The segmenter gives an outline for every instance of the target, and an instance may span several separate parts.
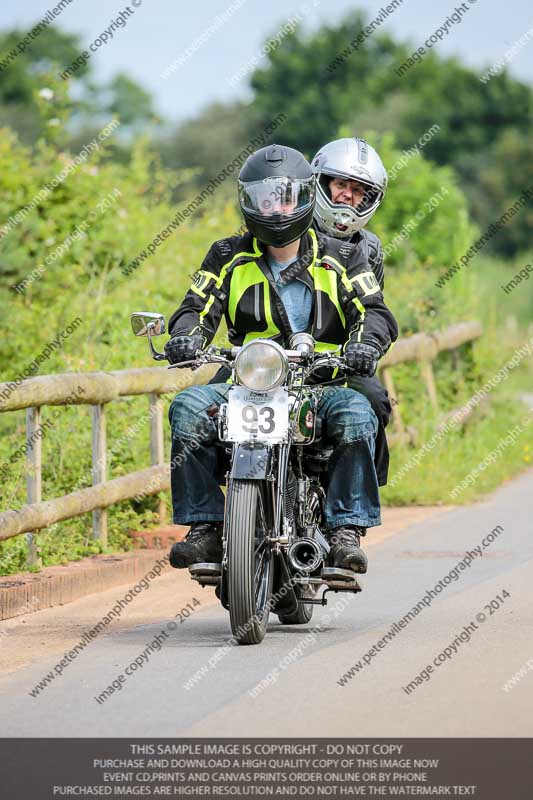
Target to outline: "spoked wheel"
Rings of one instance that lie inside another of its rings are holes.
[[[232,632],[239,644],[259,644],[264,637],[268,623],[272,593],[274,566],[269,537],[271,531],[270,508],[265,481],[234,480],[228,489],[227,508],[227,579],[229,610]]]

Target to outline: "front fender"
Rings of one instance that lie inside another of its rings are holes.
[[[251,443],[246,442],[236,445],[230,475],[231,479],[255,479],[257,480],[266,479],[270,472],[272,456],[272,446],[264,443],[254,443],[252,448]]]

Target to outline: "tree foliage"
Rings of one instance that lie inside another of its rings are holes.
[[[113,115],[119,116],[124,131],[129,127],[134,129],[156,119],[151,96],[145,89],[127,75],[120,73],[113,77],[108,84],[98,85],[92,79],[92,66],[90,61],[80,65],[74,74],[66,81],[59,77],[60,72],[78,57],[83,48],[80,36],[64,32],[55,25],[44,28],[23,53],[18,53],[0,73],[0,126],[9,126],[18,132],[20,138],[26,143],[33,144],[41,137],[50,135],[48,119],[42,115],[43,109],[39,93],[45,87],[53,87],[56,97],[62,96],[76,128],[91,126],[95,118]],[[0,54],[5,57],[12,51],[27,32],[16,29],[0,34]],[[63,130],[66,139],[71,131]]]
[[[325,26],[311,33],[298,28],[282,40],[279,46],[268,53],[266,65],[252,74],[251,85],[255,95],[254,106],[265,120],[281,110],[287,114],[287,121],[278,133],[282,141],[303,151],[310,158],[323,143],[338,137],[341,129],[349,136],[369,129],[381,133],[392,130],[399,148],[410,148],[437,122],[441,130],[424,147],[424,157],[455,169],[462,187],[470,198],[472,211],[479,226],[484,229],[497,217],[530,185],[530,158],[533,127],[533,93],[530,87],[514,79],[504,70],[484,83],[477,71],[466,67],[454,58],[442,58],[433,50],[401,76],[395,72],[417,45],[396,41],[388,35],[376,31],[345,57],[341,54],[363,30],[368,21],[364,13],[355,11],[334,27]],[[528,242],[526,214],[511,221],[503,235],[494,238],[491,249],[511,255]]]

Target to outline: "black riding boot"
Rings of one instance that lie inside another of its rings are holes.
[[[353,525],[347,525],[329,531],[325,534],[331,549],[328,555],[327,566],[342,569],[349,569],[356,573],[366,573],[368,561],[366,556],[360,546],[360,537],[366,535],[366,529],[362,527]]]
[[[175,543],[172,547],[169,554],[169,561],[172,567],[179,568],[184,568],[200,562],[222,563],[222,522],[196,522],[191,526],[190,530],[183,541]]]

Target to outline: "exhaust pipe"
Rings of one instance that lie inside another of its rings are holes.
[[[306,537],[304,538],[298,538],[290,547],[288,553],[288,560],[290,565],[294,571],[302,573],[310,574],[319,569],[323,562],[324,554],[321,547],[315,540]]]

